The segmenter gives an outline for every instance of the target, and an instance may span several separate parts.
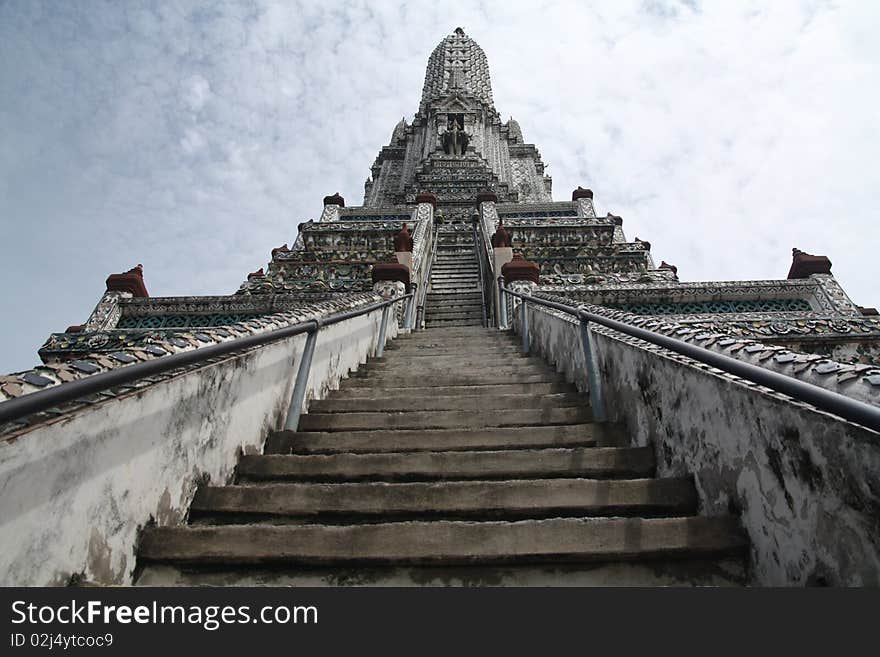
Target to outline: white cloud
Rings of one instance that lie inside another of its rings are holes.
[[[578,184],[594,188],[599,209],[624,216],[627,235],[651,240],[655,257],[677,264],[683,280],[706,280],[784,277],[793,246],[830,256],[839,279],[859,304],[880,305],[871,265],[878,232],[875,208],[880,179],[874,160],[880,140],[876,126],[879,48],[873,30],[880,11],[873,3],[776,2],[770,3],[519,3],[263,2],[217,2],[194,8],[187,3],[63,4],[34,2],[0,3],[0,217],[4,225],[0,264],[7,291],[0,303],[0,371],[24,368],[36,362],[35,350],[48,333],[85,320],[101,293],[105,276],[144,263],[148,288],[155,295],[232,293],[247,273],[265,264],[271,248],[294,239],[298,222],[317,216],[323,195],[339,190],[352,205],[360,202],[370,164],[401,116],[411,117],[418,105],[427,57],[440,39],[460,25],[481,44],[489,58],[497,109],[519,120],[527,140],[537,144],[554,179],[555,197],[564,200]]]

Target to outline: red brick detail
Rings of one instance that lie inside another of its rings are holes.
[[[140,264],[126,272],[118,274],[111,274],[106,280],[106,287],[107,291],[114,291],[129,292],[135,297],[149,297],[143,278],[143,266]]]
[[[502,266],[502,276],[504,277],[505,283],[509,284],[515,281],[524,280],[539,284],[539,264],[524,260],[520,254],[514,254],[513,259]]]
[[[405,222],[402,228],[393,238],[394,250],[396,252],[413,252],[413,240]]]
[[[250,280],[254,278],[261,278],[265,276],[264,272],[262,267],[257,270],[257,271],[249,273],[247,278]]]
[[[826,256],[819,256],[808,254],[796,248],[792,248],[792,264],[787,277],[789,279],[799,279],[806,278],[813,274],[830,274],[832,263]]]
[[[406,265],[398,263],[377,263],[373,265],[371,274],[373,283],[384,281],[398,281],[404,283],[408,292],[411,286],[410,279],[410,270]]]
[[[504,228],[502,219],[499,219],[498,227],[491,238],[491,243],[494,249],[495,248],[511,247],[511,237],[508,231]]]
[[[576,201],[581,198],[586,198],[593,199],[593,194],[592,190],[583,188],[580,186],[575,190],[573,190],[572,195],[572,201]]]
[[[488,191],[477,193],[476,202],[478,206],[484,202],[491,202],[498,203],[498,198],[496,194],[492,192]]]
[[[661,263],[658,269],[664,269],[671,270],[673,274],[677,276],[677,267],[674,265],[664,262],[666,261],[661,261]]]
[[[66,330],[65,333],[78,333],[83,331],[85,326],[81,325],[71,325],[73,326],[69,326]]]
[[[345,203],[344,198],[340,196],[338,192],[335,192],[334,195],[324,197],[323,202],[324,206],[331,205],[336,205],[341,207],[345,207]]]
[[[857,306],[857,307],[862,316],[876,316],[880,314],[876,308],[871,307],[867,307]]]
[[[415,202],[419,204],[424,203],[430,203],[436,211],[437,201],[437,197],[433,193],[427,192],[422,192],[415,196]]]

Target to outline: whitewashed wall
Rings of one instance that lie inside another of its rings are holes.
[[[75,577],[106,584],[129,584],[132,577],[138,532],[151,518],[161,525],[182,523],[198,482],[229,482],[241,451],[259,452],[269,431],[282,427],[305,339],[304,335],[271,344],[147,387],[125,397],[109,400],[75,413],[67,420],[36,428],[0,446],[0,584],[7,585],[61,585]],[[375,351],[382,312],[378,311],[322,329],[315,350],[306,400],[322,397]],[[390,321],[387,339],[397,335],[396,324]]]
[[[625,425],[634,445],[653,445],[657,458],[659,476],[694,475],[702,515],[732,514],[740,516],[751,541],[751,570],[754,583],[769,585],[880,585],[880,435],[832,416],[662,350],[647,349],[616,333],[600,328],[594,331],[609,419]],[[532,352],[542,354],[582,390],[586,390],[586,374],[577,322],[530,304],[529,320]],[[515,314],[515,329],[519,331],[519,313]]]

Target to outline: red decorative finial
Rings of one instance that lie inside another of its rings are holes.
[[[404,222],[402,229],[394,236],[393,241],[395,252],[412,252],[413,248],[413,240],[406,224]]]
[[[825,256],[819,255],[819,256],[808,254],[796,248],[792,248],[792,264],[787,279],[797,279],[806,278],[814,274],[831,274],[831,270],[832,262]]]
[[[572,192],[572,201],[576,201],[581,198],[586,198],[593,199],[593,194],[592,190],[583,188],[579,185],[578,188]]]
[[[424,191],[415,196],[415,201],[417,204],[426,203],[430,203],[436,211],[437,199],[435,195],[430,192]]]
[[[344,199],[337,191],[333,195],[324,197],[323,202],[324,206],[331,205],[336,205],[341,207],[345,207],[345,203]]]
[[[496,230],[491,238],[491,243],[494,248],[502,248],[509,247],[512,245],[510,233],[503,227],[503,219],[499,218],[499,222]]]
[[[502,266],[502,275],[506,283],[520,280],[529,281],[538,284],[540,268],[538,264],[524,260],[520,253],[514,253],[512,260]]]
[[[111,274],[106,280],[106,287],[107,291],[118,291],[131,293],[133,297],[137,297],[144,298],[149,297],[143,278],[143,266],[139,264],[129,270],[120,274]]]

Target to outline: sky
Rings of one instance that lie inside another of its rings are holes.
[[[785,278],[793,247],[831,258],[835,276],[858,305],[880,306],[877,270],[880,127],[880,39],[880,3],[855,1],[677,2],[527,2],[246,1],[180,2],[0,0],[0,322],[0,374],[38,364],[37,350],[48,334],[85,321],[103,292],[105,277],[143,263],[147,288],[152,296],[232,294],[250,272],[268,263],[271,248],[295,241],[298,222],[319,217],[323,196],[339,191],[350,205],[360,205],[369,167],[402,116],[410,121],[418,107],[428,56],[440,40],[460,25],[487,53],[497,111],[520,122],[525,140],[536,144],[553,180],[554,200],[567,200],[578,185],[594,189],[597,212],[621,215],[627,237],[649,240],[655,260],[676,264],[681,281]]]

